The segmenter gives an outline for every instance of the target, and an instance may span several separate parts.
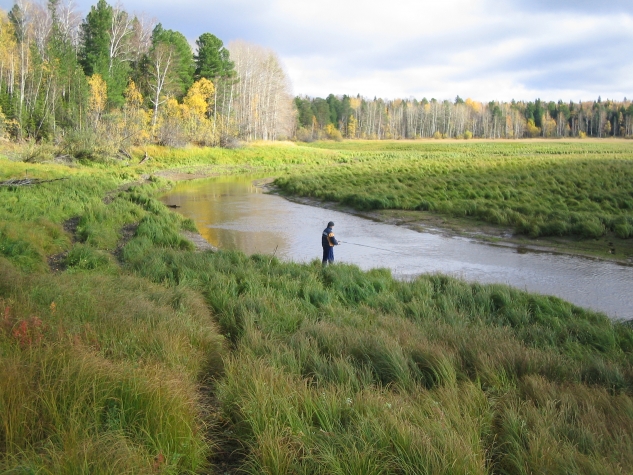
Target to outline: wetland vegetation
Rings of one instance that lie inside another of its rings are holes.
[[[279,178],[275,183],[284,193],[340,203],[360,211],[381,210],[429,211],[436,215],[511,228],[516,233],[532,237],[569,237],[592,240],[606,235],[628,241],[633,235],[633,145],[627,142],[550,142],[537,143],[487,142],[472,144],[430,144],[391,142],[385,144],[370,142],[314,145],[344,151],[340,166],[327,168],[311,173]],[[630,242],[623,244],[628,251]]]
[[[548,201],[566,204],[568,213],[586,213],[610,232],[608,219],[630,218],[630,211],[615,204],[627,199],[613,188],[613,196],[587,208],[598,189],[596,169],[615,181],[630,175],[630,145],[617,143],[451,144],[363,143],[321,145],[250,145],[239,150],[149,148],[151,160],[138,164],[145,151],[139,149],[129,163],[32,164],[0,157],[0,181],[26,176],[43,179],[68,178],[35,186],[0,186],[0,472],[17,473],[324,473],[444,473],[448,474],[627,473],[633,462],[633,327],[552,297],[533,295],[506,286],[469,283],[439,275],[423,275],[411,282],[396,281],[386,269],[363,272],[354,266],[286,263],[270,256],[221,251],[198,252],[181,234],[193,225],[161,204],[156,195],[170,185],[164,177],[260,171],[279,176],[284,191],[302,185],[305,195],[320,190],[319,175],[331,179],[334,198],[342,196],[342,180],[384,199],[413,204],[419,193],[442,204],[442,194],[431,185],[456,183],[445,195],[464,201],[459,183],[475,176],[485,180],[489,198],[471,182],[482,207],[500,204],[513,173],[535,183],[507,200],[528,199],[531,190],[542,191],[528,203],[553,208]],[[561,194],[574,180],[587,182],[587,202],[567,203]],[[354,184],[351,169],[357,167],[359,180]],[[546,222],[549,213],[533,214]],[[522,160],[535,167],[531,175]]]

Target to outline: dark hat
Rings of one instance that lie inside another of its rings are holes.
[[[330,227],[334,226],[335,225],[334,222],[330,221],[327,226]]]

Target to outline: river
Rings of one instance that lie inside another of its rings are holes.
[[[414,231],[403,227],[380,223],[349,214],[291,202],[281,197],[267,193],[252,184],[253,177],[234,176],[214,179],[180,182],[162,198],[164,203],[177,206],[180,213],[194,220],[201,235],[219,249],[238,249],[246,253],[274,254],[281,259],[304,263],[321,257],[321,233],[329,220],[334,221],[336,238],[346,242],[335,248],[335,261],[354,264],[364,269],[379,267],[389,268],[395,278],[410,279],[422,273],[442,273],[470,281],[486,283],[501,283],[532,292],[557,296],[580,306],[600,311],[616,319],[633,319],[633,267],[601,260],[542,252],[518,252],[514,248],[491,245],[467,238]]]

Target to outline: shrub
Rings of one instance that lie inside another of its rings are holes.
[[[117,145],[106,137],[91,129],[86,129],[82,130],[72,130],[67,132],[63,137],[59,147],[61,155],[67,155],[79,160],[84,160],[92,162],[103,163],[112,160],[118,151]]]
[[[295,136],[298,141],[307,142],[312,142],[315,140],[312,131],[302,127],[300,127],[296,132]]]

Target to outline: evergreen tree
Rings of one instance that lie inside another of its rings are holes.
[[[109,51],[110,37],[108,31],[112,22],[112,7],[108,5],[105,0],[99,0],[96,6],[92,6],[90,11],[81,26],[80,39],[81,39],[80,62],[86,76],[91,76],[95,74],[99,74],[105,78],[109,65]]]
[[[122,56],[117,57],[112,46],[113,41],[125,41],[125,38],[114,38],[111,33],[114,22],[118,22],[122,20],[118,15],[128,16],[124,11],[116,11],[104,0],[99,0],[96,6],[92,6],[81,27],[81,34],[80,62],[87,77],[98,73],[105,80],[108,90],[108,99],[111,105],[116,107],[124,105],[124,92],[127,86],[130,68],[126,58]]]
[[[192,50],[186,38],[179,32],[171,30],[165,30],[160,23],[154,29],[152,35],[152,51],[155,52],[160,45],[171,47],[173,53],[171,77],[169,81],[170,85],[169,92],[173,93],[181,99],[194,82],[194,75],[195,67]]]
[[[303,127],[308,129],[312,127],[313,120],[314,114],[312,110],[311,103],[310,99],[306,98],[296,97],[294,101],[297,111],[297,119],[300,127]]]
[[[234,64],[230,59],[229,51],[224,46],[222,41],[214,35],[209,33],[204,33],[196,40],[197,50],[195,57],[195,65],[196,63],[195,76],[196,79],[205,78],[210,80],[214,80],[218,78],[228,79],[235,75],[234,68]]]
[[[52,63],[56,65],[52,70],[55,83],[62,87],[54,88],[59,91],[60,97],[54,99],[53,127],[54,131],[58,125],[64,128],[75,128],[79,123],[81,112],[85,108],[88,95],[88,87],[86,79],[80,64],[78,63],[76,51],[71,39],[63,30],[57,11],[59,0],[49,0],[49,6],[52,22],[52,26],[47,47],[47,55]]]

